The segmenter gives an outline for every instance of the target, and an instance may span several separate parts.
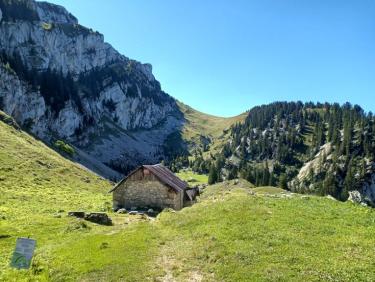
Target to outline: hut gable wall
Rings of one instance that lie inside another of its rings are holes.
[[[133,207],[150,207],[162,209],[168,207],[178,210],[182,208],[183,202],[183,193],[179,192],[159,181],[159,179],[148,170],[144,168],[141,168],[127,178],[113,193],[113,203],[115,208],[124,208],[129,209]]]

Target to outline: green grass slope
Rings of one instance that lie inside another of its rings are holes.
[[[203,113],[196,110],[184,104],[179,102],[178,104],[180,109],[183,113],[188,123],[186,127],[186,136],[193,136],[197,134],[205,134],[209,135],[213,137],[218,137],[222,134],[224,130],[229,129],[230,126],[237,122],[241,122],[247,117],[247,112],[237,116],[228,118],[215,116]]]
[[[187,182],[190,186],[194,186],[208,183],[208,175],[196,173],[189,169],[184,169],[175,174],[179,177],[179,178]]]
[[[198,111],[180,102],[179,101],[178,105],[186,120],[186,124],[184,126],[182,134],[184,140],[199,145],[202,141],[199,139],[202,137],[206,137],[211,139],[211,145],[210,151],[215,152],[218,148],[229,135],[224,132],[227,130],[235,123],[244,121],[248,113],[244,113],[234,117],[225,118],[206,114]]]
[[[203,277],[203,281],[373,281],[375,277],[374,267],[375,251],[374,241],[375,229],[374,210],[317,197],[304,198],[297,196],[291,198],[258,196],[247,193],[245,189],[237,189],[220,196],[214,196],[176,214],[166,214],[161,216],[160,224],[173,240],[165,243],[164,247],[167,251],[167,265],[173,276],[185,281],[195,275]]]
[[[232,181],[207,187],[199,202],[193,206],[178,212],[164,211],[155,220],[140,216],[109,214],[113,219],[114,226],[102,226],[67,217],[66,212],[70,210],[107,211],[110,205],[110,197],[107,193],[110,184],[75,164],[64,159],[44,145],[26,134],[0,121],[0,281],[302,281],[375,281],[375,213],[373,209],[335,201],[326,198],[293,196],[285,198],[275,190],[268,187],[265,194],[254,192],[254,186],[244,181]],[[15,242],[18,236],[37,238],[37,247],[31,270],[16,271],[8,266]]]
[[[111,195],[107,193],[112,184],[78,165],[65,159],[39,141],[19,130],[11,118],[0,112],[0,281],[74,281],[78,280],[95,281],[117,281],[122,278],[128,281],[142,281],[148,274],[147,269],[152,257],[152,245],[156,243],[152,226],[141,222],[142,218],[110,214],[115,224],[111,227],[98,225],[66,216],[69,210],[98,211],[109,211],[111,207]],[[37,246],[31,269],[19,271],[8,267],[17,237],[29,237],[37,240]],[[123,230],[131,222],[139,222]],[[149,238],[155,239],[152,243]]]

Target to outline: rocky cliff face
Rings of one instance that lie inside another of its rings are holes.
[[[89,167],[106,176],[115,177],[119,174],[102,167],[108,165],[123,171],[142,162],[154,163],[163,157],[163,144],[168,135],[179,129],[183,121],[182,115],[179,111],[175,100],[161,90],[160,84],[153,75],[151,65],[139,63],[120,54],[110,45],[104,41],[103,35],[79,24],[77,19],[62,7],[47,3],[30,0],[0,0],[0,50],[1,54],[0,79],[0,109],[11,115],[21,124],[39,137],[48,142],[54,139],[64,139],[77,147],[77,160]]]
[[[333,163],[333,148],[331,143],[325,143],[320,149],[313,159],[310,161],[305,163],[300,169],[297,176],[289,183],[289,188],[293,191],[300,192],[317,193],[326,186],[332,186],[328,183],[319,184],[319,180],[324,173],[331,175],[335,180],[334,186],[339,187],[343,187],[345,184],[345,178],[335,171]],[[357,184],[352,191],[349,191],[349,200],[358,203],[375,207],[375,163],[364,157],[365,163],[363,175],[357,171],[353,177],[353,181]],[[339,158],[337,164],[341,169],[345,169],[345,161],[343,158]],[[353,195],[357,195],[354,198]]]

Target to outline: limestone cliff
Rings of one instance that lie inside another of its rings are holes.
[[[11,115],[22,125],[46,142],[57,139],[63,139],[73,144],[77,150],[76,160],[108,177],[118,177],[119,174],[104,166],[109,166],[123,172],[142,162],[153,163],[163,158],[163,144],[167,137],[181,127],[183,118],[174,99],[162,91],[160,84],[153,75],[151,65],[138,62],[121,55],[109,44],[104,41],[103,35],[79,24],[77,19],[61,6],[30,0],[0,0],[0,109]]]

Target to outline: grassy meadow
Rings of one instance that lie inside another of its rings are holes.
[[[182,133],[183,139],[191,143],[195,144],[195,147],[203,142],[199,139],[203,136],[209,138],[211,141],[210,149],[209,151],[214,154],[216,152],[221,149],[224,142],[229,136],[229,129],[233,124],[243,122],[247,116],[247,112],[241,114],[237,116],[227,118],[210,115],[200,112],[180,102],[178,104],[179,108],[184,115],[186,119],[186,123],[183,128]],[[204,152],[204,156],[208,154],[208,152]]]
[[[202,174],[198,174],[190,170],[184,169],[186,170],[181,170],[180,172],[176,173],[177,176],[188,183],[191,186],[199,185],[208,183],[208,175]]]
[[[110,211],[111,195],[107,193],[111,184],[74,163],[64,159],[40,142],[22,132],[0,122],[0,281],[319,281],[375,281],[375,211],[369,208],[315,196],[303,197],[295,194],[285,198],[285,192],[274,187],[256,187],[243,180],[225,182],[207,187],[197,204],[177,212],[165,211],[154,218],[139,215],[115,214]],[[31,269],[18,271],[10,268],[9,263],[15,245],[16,237],[29,237],[37,240],[37,246]],[[66,216],[69,210],[106,211],[113,220],[114,226],[102,226]],[[203,184],[206,179],[197,177]]]

